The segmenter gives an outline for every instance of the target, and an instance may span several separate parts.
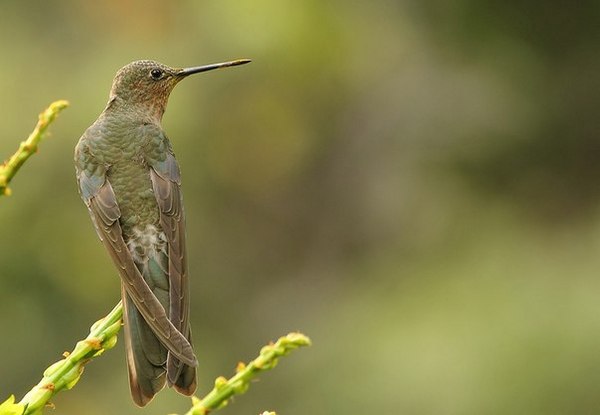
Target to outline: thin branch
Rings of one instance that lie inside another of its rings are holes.
[[[207,415],[211,410],[215,410],[225,406],[232,395],[244,393],[250,387],[250,381],[260,372],[274,368],[278,362],[278,358],[286,355],[293,350],[303,346],[307,346],[311,345],[310,339],[301,333],[292,333],[280,338],[276,343],[272,343],[262,348],[258,357],[246,365],[240,362],[236,369],[236,374],[228,380],[223,377],[216,378],[214,388],[202,399],[192,397],[193,407],[184,415]]]
[[[53,364],[45,370],[41,381],[23,397],[19,403],[24,409],[23,415],[40,414],[42,410],[49,402],[52,397],[62,390],[72,388],[78,381],[86,364],[92,359],[98,356],[115,345],[117,341],[117,335],[122,324],[121,320],[123,311],[121,302],[119,302],[107,316],[93,324],[90,330],[90,334],[83,340],[78,342],[72,352],[65,354],[65,358]]]
[[[37,151],[39,143],[43,137],[49,125],[52,123],[59,113],[69,105],[67,101],[63,100],[52,102],[49,107],[40,113],[37,125],[27,139],[21,143],[17,151],[4,163],[0,167],[0,195],[10,195],[11,191],[8,185],[14,176],[27,159]]]

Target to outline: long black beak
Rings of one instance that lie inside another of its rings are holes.
[[[249,59],[239,59],[231,61],[220,63],[210,64],[202,66],[187,68],[181,70],[176,74],[182,77],[185,77],[189,75],[221,68],[236,66],[246,64],[252,61]]]

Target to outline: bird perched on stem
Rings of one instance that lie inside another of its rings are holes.
[[[180,183],[180,171],[170,143],[161,126],[161,122],[169,96],[176,84],[191,74],[248,63],[247,58],[228,62],[182,69],[175,69],[151,60],[135,61],[120,69],[115,76],[107,105],[96,121],[84,132],[75,149],[75,162],[80,194],[88,209],[99,237],[116,265],[121,279],[121,293],[124,307],[125,337],[131,394],[137,406],[145,406],[166,383],[182,394],[191,395],[195,392],[197,359],[192,348],[189,315],[190,301],[185,238],[185,222]]]

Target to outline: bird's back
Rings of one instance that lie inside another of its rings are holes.
[[[116,114],[103,114],[84,134],[76,147],[75,156],[78,178],[85,172],[86,181],[94,182],[99,188],[104,180],[110,184],[120,214],[119,223],[122,238],[140,274],[168,316],[171,306],[169,272],[169,245],[161,223],[161,214],[151,177],[152,166],[165,161],[171,149],[168,140],[159,125],[133,117]],[[124,287],[122,291],[126,323],[125,335],[128,352],[127,356],[132,394],[137,404],[144,405],[164,386],[167,366],[168,349],[157,337],[151,327],[143,317]],[[195,377],[193,367],[181,372],[181,363],[174,363],[168,366],[177,373],[169,373],[169,382],[185,385],[178,389],[185,393],[195,388]],[[90,198],[80,180],[80,188],[84,201]],[[177,329],[189,332],[189,327],[184,328],[177,325]],[[186,377],[186,381],[178,380],[181,373]],[[179,315],[173,323],[180,323]],[[102,238],[101,231],[97,228],[99,234]]]

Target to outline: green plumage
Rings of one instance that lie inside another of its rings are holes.
[[[131,236],[133,227],[150,224],[155,226],[159,225],[159,215],[158,206],[152,188],[149,172],[149,163],[163,161],[166,157],[167,151],[170,147],[162,131],[154,125],[150,126],[133,120],[118,113],[103,114],[93,126],[85,133],[76,150],[76,162],[79,168],[94,175],[105,176],[110,182],[117,198],[121,212],[121,225],[126,236]]]

